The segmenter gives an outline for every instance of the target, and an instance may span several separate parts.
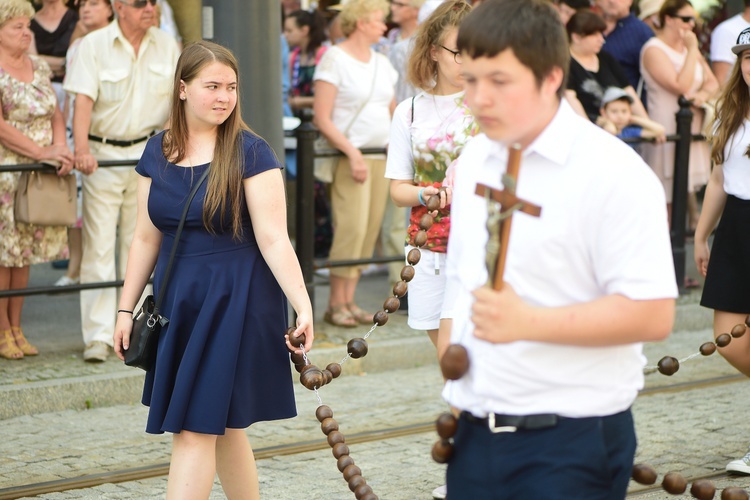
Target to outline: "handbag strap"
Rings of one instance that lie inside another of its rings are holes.
[[[378,54],[374,52],[373,56],[375,59],[374,64],[375,62],[373,77],[369,94],[368,96],[361,104],[343,132],[344,135],[347,136],[350,129],[364,108],[373,96],[377,78],[378,68]]]
[[[177,248],[189,209],[190,205],[198,190],[209,174],[210,167],[204,170],[204,172],[193,187],[190,193],[186,203],[180,220],[177,229],[170,253],[169,259],[164,272],[164,276],[159,294],[154,306],[154,315],[158,317],[158,313],[160,305],[164,296]]]

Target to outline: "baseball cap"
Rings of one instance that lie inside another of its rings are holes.
[[[627,93],[624,89],[616,87],[609,87],[605,91],[601,101],[601,108],[612,102],[621,99],[627,99],[630,104],[634,103],[633,97]]]
[[[732,49],[733,54],[739,54],[743,51],[750,48],[750,28],[746,28],[740,32],[737,39],[736,44]]]

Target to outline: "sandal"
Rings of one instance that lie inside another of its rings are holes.
[[[685,277],[684,282],[684,287],[687,289],[693,289],[700,288],[701,285],[699,281],[695,279],[689,277]]]
[[[360,324],[369,324],[373,323],[374,314],[369,313],[365,311],[355,304],[351,303],[347,305],[349,311],[355,320]]]
[[[16,344],[11,330],[0,331],[0,357],[8,359],[22,359],[24,356],[23,352],[20,350]]]
[[[328,323],[335,326],[347,328],[353,328],[358,326],[357,319],[352,314],[345,304],[330,307],[324,314],[324,320]]]
[[[37,348],[28,342],[23,333],[21,327],[11,327],[12,332],[15,342],[17,346],[22,352],[26,356],[34,356],[40,354]]]

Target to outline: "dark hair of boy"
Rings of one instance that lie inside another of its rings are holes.
[[[557,66],[563,71],[563,79],[557,93],[561,99],[564,94],[569,67],[570,56],[567,36],[557,14],[548,0],[487,0],[480,5],[462,22],[457,39],[457,49],[473,59],[483,57],[492,58],[509,48],[518,60],[532,71],[540,89],[544,78]]]

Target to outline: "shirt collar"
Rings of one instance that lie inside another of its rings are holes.
[[[110,43],[114,44],[115,40],[119,40],[124,46],[129,47],[133,51],[133,47],[127,39],[122,32],[117,19],[114,19],[111,24],[112,29],[110,33]],[[147,30],[141,42],[141,54],[147,45],[149,43],[150,43],[153,37],[153,30],[158,29],[156,28],[152,27]],[[138,54],[133,54],[136,56]]]

